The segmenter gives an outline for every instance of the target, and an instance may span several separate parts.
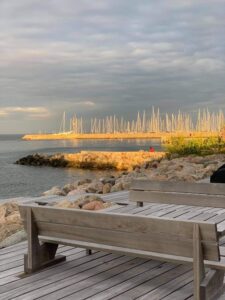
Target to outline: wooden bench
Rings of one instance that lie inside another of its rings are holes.
[[[95,212],[45,206],[40,206],[33,204],[21,204],[19,208],[28,236],[28,253],[24,258],[24,267],[25,273],[31,273],[49,265],[65,260],[65,257],[59,256],[55,256],[58,244],[69,245],[85,248],[90,255],[91,249],[116,253],[138,257],[185,264],[193,264],[194,276],[194,299],[215,299],[215,295],[222,289],[225,266],[225,261],[221,260],[218,239],[217,227],[214,223],[191,221],[181,221],[143,216],[139,216],[124,214],[118,214],[107,212]],[[208,272],[205,272],[205,267],[211,268]]]
[[[185,205],[206,207],[221,208],[225,208],[225,184],[217,183],[200,183],[178,182],[159,181],[141,180],[134,180],[131,187],[130,192],[130,202],[137,202],[137,206],[143,206],[144,203],[157,203],[166,204]]]

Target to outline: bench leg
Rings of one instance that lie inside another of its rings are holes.
[[[203,254],[201,242],[200,231],[199,226],[198,224],[194,224],[193,231],[193,265],[194,285],[194,300],[201,300],[205,299],[201,293],[201,288],[200,290],[201,283],[205,276],[205,271],[204,267]]]
[[[86,255],[92,255],[92,250],[90,249],[86,249]]]
[[[206,275],[205,272],[203,256],[203,251],[201,243],[201,238],[199,226],[198,224],[194,224],[193,233],[193,261],[194,283],[194,300],[215,300],[219,296],[222,291],[223,287],[224,274],[225,272],[222,270],[210,270]]]
[[[221,294],[223,289],[224,271],[222,270],[209,270],[209,271],[201,283],[200,288],[200,292],[203,300],[215,300]]]
[[[27,273],[31,273],[50,265],[66,260],[65,256],[59,256],[55,257],[56,252],[58,247],[58,244],[46,243],[42,243],[44,244],[40,245],[38,237],[38,232],[37,227],[34,221],[31,208],[27,210],[27,216],[26,221],[28,241],[28,254],[24,255],[24,272]]]

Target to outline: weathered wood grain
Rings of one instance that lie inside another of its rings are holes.
[[[158,181],[147,180],[143,180],[135,179],[137,180],[133,180],[131,187],[132,190],[140,190],[153,191],[168,192],[183,193],[198,194],[219,195],[224,195],[225,197],[225,187],[223,184],[217,183],[201,183],[181,182],[183,181],[178,182]]]
[[[149,203],[157,203],[168,204],[183,205],[202,206],[218,208],[225,208],[225,196],[217,195],[196,194],[177,192],[172,192],[166,191],[168,192],[156,191],[150,191],[142,190],[144,191],[136,190],[131,190],[130,193],[130,201],[140,203],[138,202]]]

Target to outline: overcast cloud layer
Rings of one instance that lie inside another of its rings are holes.
[[[225,0],[166,0],[162,1],[140,0],[47,0],[43,1],[33,0],[0,0],[0,132],[28,132],[46,129],[50,130],[57,129],[60,117],[65,110],[69,116],[73,113],[84,116],[104,116],[108,114],[123,115],[127,118],[133,118],[138,110],[150,109],[152,105],[160,108],[163,113],[181,110],[193,112],[199,108],[207,107],[211,110],[225,109]]]

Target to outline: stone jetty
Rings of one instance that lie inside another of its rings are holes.
[[[165,152],[150,152],[144,151],[126,152],[122,152],[86,151],[82,151],[78,153],[73,153],[69,154],[63,153],[51,155],[39,154],[29,155],[18,160],[16,163],[21,165],[40,166],[63,167],[69,167],[85,169],[95,169],[102,170],[106,169],[123,170],[131,170],[135,167],[143,164],[148,161],[161,159],[165,156]]]

